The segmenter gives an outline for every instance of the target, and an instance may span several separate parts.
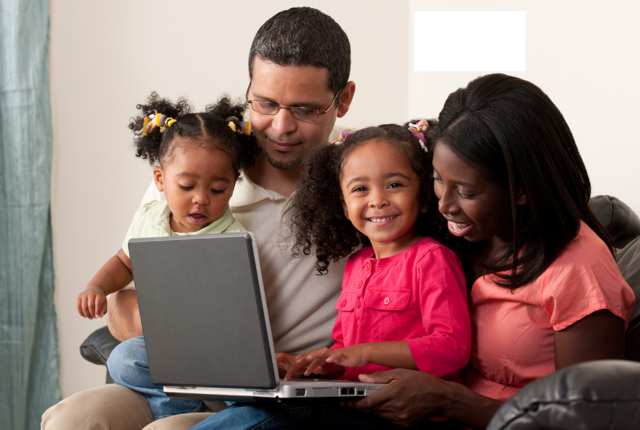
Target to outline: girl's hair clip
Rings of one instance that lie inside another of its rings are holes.
[[[426,139],[424,135],[429,126],[429,122],[423,119],[414,124],[415,123],[409,123],[408,129],[412,134],[418,141],[421,147],[426,154],[428,152],[427,143]]]
[[[342,145],[345,141],[348,136],[352,134],[351,132],[345,130],[341,133],[339,138],[332,142],[333,145]]]
[[[229,127],[233,132],[248,136],[251,132],[251,126],[249,121],[240,121],[236,116],[231,116],[227,118]],[[239,129],[235,122],[238,122],[240,126]]]
[[[167,127],[171,127],[177,120],[162,114],[158,113],[154,109],[154,114],[150,114],[149,116],[145,117],[142,129],[142,135],[147,136],[154,128],[159,128],[161,133],[164,132]],[[139,132],[135,133],[139,136],[140,134]]]

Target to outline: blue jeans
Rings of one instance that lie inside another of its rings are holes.
[[[118,345],[111,353],[107,362],[108,369],[115,383],[124,386],[141,394],[147,399],[155,419],[185,413],[206,411],[206,407],[201,400],[182,400],[169,398],[163,391],[163,387],[152,383],[148,365],[145,343],[143,337],[137,337],[125,341]]]
[[[334,430],[343,429],[390,430],[399,428],[388,421],[366,413],[343,407],[336,403],[302,405],[298,404],[293,405],[270,403],[255,404],[237,403],[205,419],[190,430],[212,430],[216,429],[233,430],[288,430],[311,429]],[[427,421],[411,428],[418,429],[438,429],[453,428],[450,422],[439,423]]]

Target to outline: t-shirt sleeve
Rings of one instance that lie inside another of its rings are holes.
[[[540,290],[540,304],[550,317],[550,323],[555,331],[563,330],[585,317],[599,310],[608,310],[625,321],[625,328],[628,323],[635,301],[633,292],[622,276],[612,256],[604,244],[588,237],[584,237],[571,243],[557,258],[541,276],[543,277]]]
[[[444,378],[453,378],[459,376],[469,360],[471,348],[471,329],[465,280],[461,264],[455,254],[447,248],[440,245],[427,254],[415,267],[416,274],[420,287],[420,301],[422,312],[423,326],[427,335],[419,338],[409,339],[408,344],[415,362],[419,370]]]
[[[138,209],[134,215],[133,219],[125,236],[123,243],[122,248],[125,254],[130,257],[128,246],[129,239],[140,237],[140,233],[142,226],[145,217],[148,212],[149,207],[153,202],[145,204]]]

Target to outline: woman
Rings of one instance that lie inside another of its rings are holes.
[[[378,393],[350,406],[369,411],[402,426],[408,426],[432,416],[446,417],[474,428],[485,428],[501,404],[528,383],[569,365],[589,360],[624,358],[624,332],[634,305],[633,293],[622,277],[612,256],[613,244],[608,234],[589,209],[590,182],[573,137],[560,111],[538,87],[524,80],[500,74],[482,76],[448,97],[432,136],[434,188],[439,200],[439,209],[453,235],[468,240],[475,281],[469,294],[473,339],[471,361],[465,375],[465,386],[407,370],[394,370],[360,377],[367,382],[395,382]]]

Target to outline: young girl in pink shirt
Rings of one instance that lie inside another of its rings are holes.
[[[453,252],[433,238],[451,238],[438,211],[431,178],[431,156],[425,134],[430,124],[424,120],[413,124],[370,127],[351,134],[345,133],[334,144],[320,147],[309,158],[297,189],[286,212],[292,235],[294,256],[316,254],[318,274],[325,273],[329,264],[350,255],[345,270],[341,295],[335,307],[338,315],[333,332],[335,345],[295,356],[281,353],[276,356],[279,367],[287,380],[294,376],[318,374],[323,377],[357,380],[359,375],[394,368],[414,369],[459,382],[470,355],[471,333],[465,278],[460,262]],[[325,428],[392,429],[397,427],[385,420],[332,403],[310,404],[236,404],[207,418],[191,430],[227,428],[246,430],[264,428]]]
[[[287,371],[285,380],[302,372],[305,376],[320,374],[326,377],[357,380],[359,375],[392,368],[414,369],[448,379],[459,377],[469,358],[471,337],[465,281],[462,267],[455,253],[434,239],[446,237],[443,222],[439,219],[430,174],[432,158],[424,135],[430,124],[423,119],[415,124],[370,127],[351,134],[344,133],[339,141],[318,150],[310,159],[288,213],[295,241],[294,255],[316,254],[318,274],[326,272],[329,263],[348,256],[363,245],[346,263],[341,295],[336,305],[338,316],[333,331],[335,345],[295,356],[283,354],[278,355],[279,366]]]

